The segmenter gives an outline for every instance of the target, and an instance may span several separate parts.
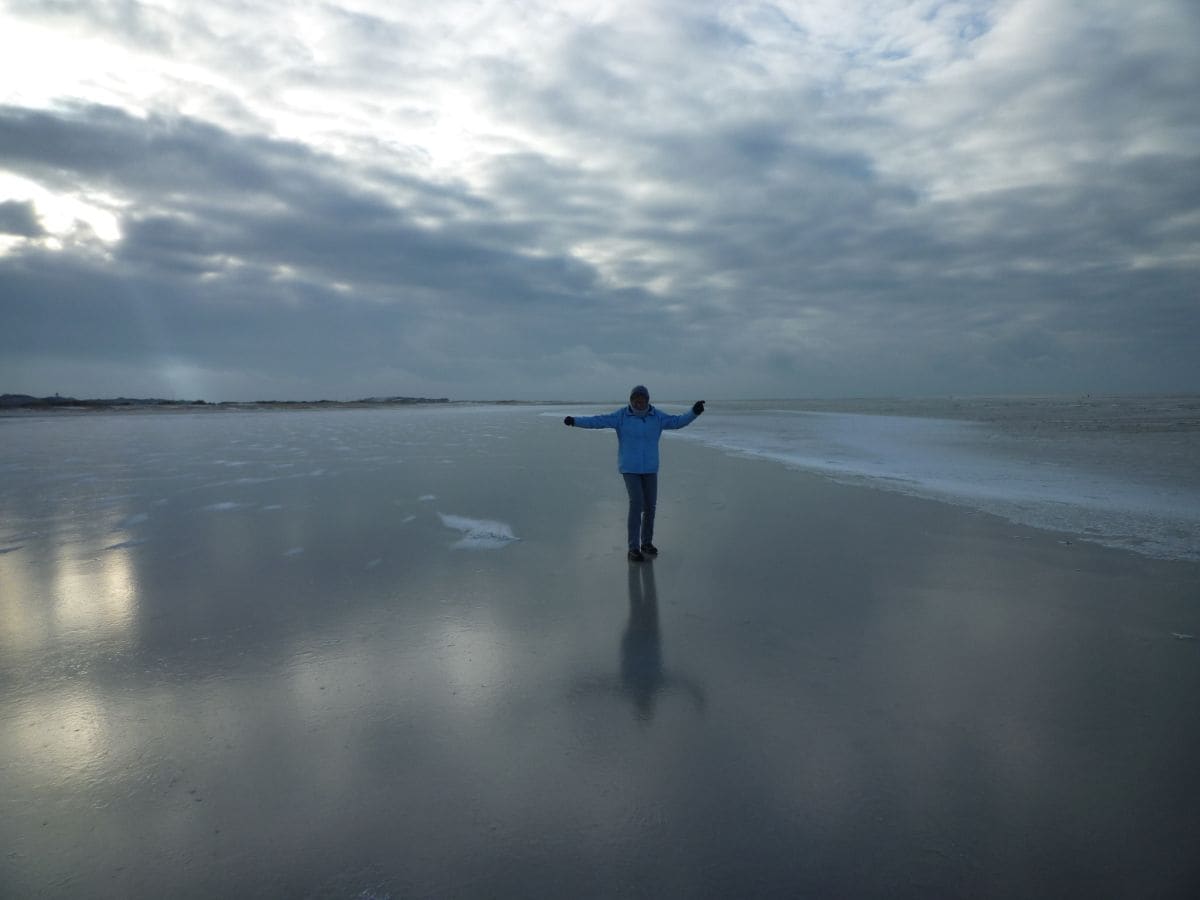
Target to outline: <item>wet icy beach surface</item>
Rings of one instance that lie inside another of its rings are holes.
[[[530,896],[535,895],[1188,896],[1197,881],[1198,642],[1197,567],[1074,545],[958,509],[821,482],[774,465],[669,442],[660,501],[660,561],[631,570],[620,552],[624,506],[611,435],[575,432],[533,409],[466,409],[65,416],[0,421],[0,884],[2,896]]]

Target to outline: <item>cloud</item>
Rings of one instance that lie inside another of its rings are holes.
[[[7,234],[25,237],[39,237],[45,233],[41,225],[33,204],[28,202],[13,201],[0,201],[0,234]]]
[[[25,373],[46,371],[48,360],[128,378],[130,371],[219,373],[222,389],[260,397],[265,383],[300,396],[411,393],[463,396],[604,396],[610,381],[649,380],[688,396],[1039,390],[1197,389],[1200,371],[1185,338],[1200,325],[1194,287],[1200,264],[1200,115],[1190,97],[1200,72],[1198,15],[1184,2],[1065,4],[1049,2],[749,3],[717,10],[680,3],[446,5],[410,17],[402,8],[363,1],[315,7],[283,4],[270,18],[236,4],[10,4],[3,25],[39,52],[21,59],[30,69],[0,116],[0,305],[0,378],[8,390],[39,391]]]

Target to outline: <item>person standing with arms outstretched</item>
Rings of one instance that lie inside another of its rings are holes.
[[[565,416],[564,425],[593,429],[614,428],[618,438],[618,467],[624,479],[629,498],[628,527],[629,561],[642,562],[648,556],[658,556],[658,551],[653,542],[659,462],[658,446],[662,431],[686,427],[704,412],[705,401],[697,401],[689,412],[674,416],[663,413],[650,404],[648,389],[640,384],[631,391],[629,405],[604,415],[579,417]]]

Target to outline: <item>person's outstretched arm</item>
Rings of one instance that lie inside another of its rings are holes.
[[[619,409],[611,413],[595,416],[565,416],[564,425],[593,429],[608,428],[617,428],[622,410]]]
[[[690,411],[679,415],[672,416],[662,415],[662,425],[664,429],[679,429],[687,426],[704,412],[705,405],[705,401],[701,400],[696,402]]]

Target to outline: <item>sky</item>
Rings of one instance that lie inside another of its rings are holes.
[[[620,399],[641,382],[659,399],[1200,391],[1200,5],[1193,0],[730,0],[489,0],[284,2],[280,0],[0,0],[0,392],[227,400],[419,396],[477,400]]]

